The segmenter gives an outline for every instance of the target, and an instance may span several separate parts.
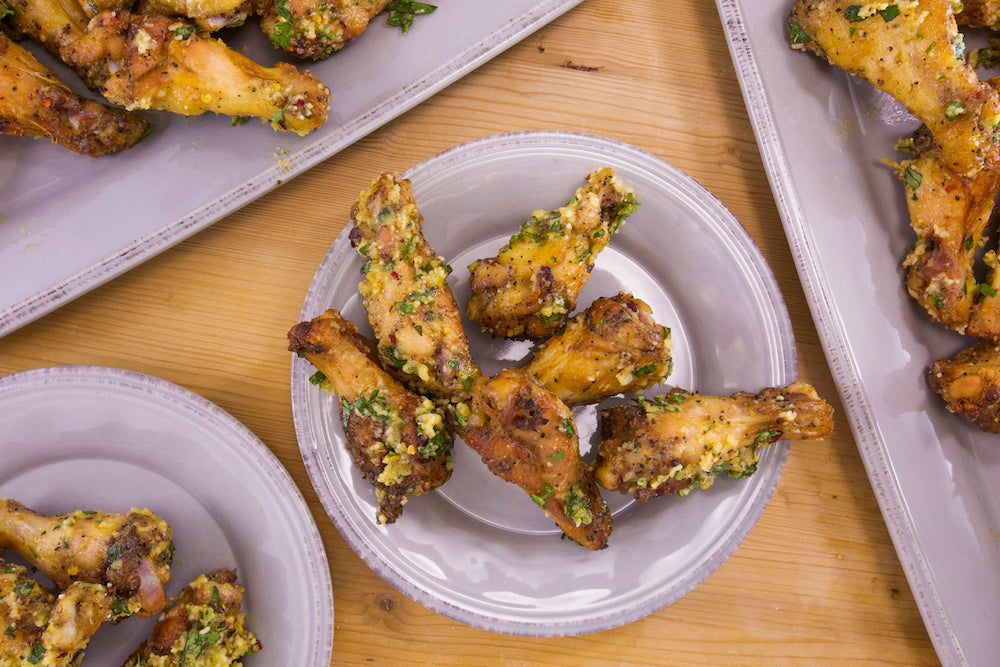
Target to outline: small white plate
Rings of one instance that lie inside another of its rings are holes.
[[[372,569],[407,596],[442,614],[473,626],[503,633],[536,636],[574,635],[612,628],[642,617],[678,599],[703,580],[733,552],[757,520],[775,488],[787,454],[787,442],[763,450],[758,474],[746,480],[721,479],[710,489],[640,504],[617,494],[605,494],[616,520],[608,549],[594,553],[560,538],[560,533],[523,492],[491,475],[471,448],[456,440],[454,476],[438,492],[413,499],[395,525],[376,525],[374,493],[353,466],[345,449],[337,401],[308,383],[311,366],[297,357],[292,364],[292,401],[297,434],[308,473],[325,509],[347,542]],[[723,393],[789,383],[797,371],[791,324],[774,278],[751,238],[719,201],[682,172],[647,153],[611,140],[566,132],[528,132],[489,137],[453,148],[408,170],[428,241],[454,269],[449,281],[462,308],[469,294],[467,264],[478,257],[493,256],[535,209],[562,207],[593,169],[610,165],[635,189],[641,205],[597,259],[595,272],[578,300],[581,310],[597,297],[628,290],[651,305],[655,320],[672,328],[676,364],[670,383],[704,392]],[[364,332],[370,332],[357,289],[361,262],[349,242],[347,225],[317,270],[300,315],[306,321],[329,307],[337,307]],[[472,353],[488,375],[529,357],[531,344],[494,341],[466,322]],[[596,407],[575,410],[585,457],[596,441]]]
[[[131,507],[148,508],[166,520],[173,528],[176,555],[168,594],[174,595],[198,575],[219,568],[237,568],[238,582],[246,588],[244,604],[248,627],[260,638],[263,651],[244,660],[247,666],[279,664],[326,667],[331,660],[333,636],[333,594],[326,555],[316,526],[296,485],[268,448],[233,417],[205,399],[166,381],[126,370],[84,366],[61,366],[17,373],[0,378],[0,454],[4,462],[0,478],[0,497],[15,499],[37,511],[54,515],[84,508],[126,513]],[[87,649],[83,665],[120,665],[151,631],[156,619],[129,618],[99,630]]]

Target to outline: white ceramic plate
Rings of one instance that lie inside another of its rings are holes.
[[[330,665],[333,637],[333,597],[327,559],[316,525],[292,479],[271,452],[243,425],[212,403],[171,383],[130,371],[100,367],[62,366],[23,372],[0,378],[0,454],[4,462],[0,477],[0,497],[16,499],[34,510],[54,515],[83,508],[126,513],[131,507],[149,508],[170,523],[177,553],[167,593],[174,595],[198,575],[218,568],[237,568],[238,582],[246,588],[244,604],[248,627],[261,639],[263,650],[245,660],[246,666],[283,664],[319,667]],[[98,630],[86,652],[85,665],[120,665],[151,631],[156,619],[129,618]]]
[[[368,565],[405,595],[448,617],[495,632],[537,636],[575,635],[606,629],[638,619],[681,597],[708,576],[734,551],[759,517],[774,490],[787,455],[787,442],[763,451],[758,475],[746,480],[719,479],[709,490],[639,504],[617,494],[606,495],[616,523],[607,550],[594,553],[561,539],[559,531],[521,490],[491,475],[473,450],[456,440],[454,475],[440,491],[414,499],[394,526],[376,525],[374,494],[353,467],[344,447],[337,401],[307,382],[312,368],[300,358],[292,361],[292,399],[296,428],[307,471],[327,512],[346,540]],[[689,177],[650,154],[607,139],[561,132],[529,132],[490,137],[453,148],[407,171],[425,221],[424,236],[455,270],[449,279],[460,305],[468,298],[467,264],[478,257],[493,256],[535,209],[562,207],[592,169],[610,165],[635,189],[641,205],[597,260],[595,271],[579,299],[581,309],[600,296],[629,290],[652,307],[655,320],[672,328],[676,364],[670,383],[705,392],[724,393],[786,383],[796,375],[795,349],[789,319],[774,278],[749,236],[722,205]],[[303,321],[332,306],[370,333],[357,290],[361,262],[347,240],[348,224],[318,269],[302,309]],[[497,343],[466,322],[472,352],[487,374],[519,363],[531,352],[528,343]],[[595,407],[575,410],[585,456],[590,455],[596,428]],[[725,317],[718,312],[718,303],[726,303]]]
[[[720,12],[776,199],[815,322],[880,507],[937,653],[944,664],[996,665],[1000,647],[1000,496],[993,491],[1000,471],[1000,441],[947,411],[925,384],[925,371],[938,356],[950,356],[973,341],[934,325],[905,293],[900,263],[916,238],[910,229],[901,184],[882,158],[902,159],[891,151],[897,138],[910,134],[919,124],[893,100],[810,54],[794,52],[788,47],[785,24],[792,0],[718,0]]]
[[[76,155],[49,143],[0,135],[0,337],[159,253],[312,166],[334,154],[466,74],[575,5],[581,0],[441,0],[435,13],[418,17],[407,34],[386,24],[385,14],[375,18],[362,36],[326,61],[306,66],[332,90],[331,115],[323,127],[304,137],[278,132],[255,120],[233,128],[228,117],[202,116],[187,118],[171,114],[147,114],[156,129],[151,136],[129,151],[97,159]],[[225,36],[225,41],[261,63],[272,64],[277,54],[253,23]],[[75,73],[38,53],[74,89],[84,92]]]

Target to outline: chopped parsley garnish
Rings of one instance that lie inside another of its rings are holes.
[[[916,189],[921,185],[922,179],[922,174],[911,166],[907,166],[904,171],[903,175],[903,179],[906,185],[912,189]]]
[[[196,30],[195,26],[182,26],[173,30],[175,40],[188,40],[191,36],[195,34]]]
[[[540,507],[544,507],[545,501],[551,494],[553,490],[552,486],[546,482],[544,485],[545,491],[544,495],[536,494],[529,494],[532,500]]]
[[[387,4],[386,9],[390,12],[386,23],[400,28],[404,34],[412,27],[413,21],[415,16],[421,14],[429,14],[436,10],[437,6],[412,0],[395,0]]]
[[[45,646],[40,642],[33,646],[27,658],[26,659],[29,664],[38,664],[41,660],[45,653]]]
[[[805,44],[811,42],[812,40],[799,24],[790,21],[787,26],[788,36],[791,44]]]
[[[325,375],[322,371],[317,371],[309,377],[309,381],[311,384],[319,386],[320,385],[327,381],[327,377]]]
[[[634,374],[635,377],[640,377],[653,372],[656,368],[656,364],[652,364],[635,369]]]
[[[986,283],[982,283],[978,285],[978,290],[982,295],[990,297],[995,297],[998,293],[997,289]]]
[[[6,18],[9,17],[13,18],[17,16],[16,10],[8,5],[4,2],[0,1],[0,21],[2,21]]]
[[[279,49],[286,49],[290,47],[291,43],[291,13],[287,5],[287,0],[278,0],[277,7],[277,12],[279,19],[270,35],[270,40],[274,48]]]
[[[878,11],[879,14],[885,22],[888,22],[899,16],[901,12],[897,4],[891,4],[886,7]]]
[[[589,525],[592,521],[592,517],[589,500],[578,486],[573,486],[570,491],[566,500],[565,509],[566,516],[578,526],[583,525]]]
[[[556,461],[560,461],[564,460],[565,456],[563,451],[559,451],[547,457],[549,460]]]
[[[575,435],[575,429],[574,424],[572,418],[567,417],[562,420],[560,428],[567,436],[572,437]]]
[[[113,602],[111,606],[112,615],[114,618],[118,618],[130,615],[130,611],[126,600],[122,598],[116,598]]]
[[[29,580],[25,580],[18,583],[14,588],[15,593],[22,596],[27,597],[31,594],[35,587],[35,582]]]
[[[959,100],[954,100],[947,105],[945,111],[945,116],[947,120],[952,121],[956,119],[960,115],[965,112],[966,108],[965,104]]]
[[[108,564],[114,563],[116,561],[120,558],[123,552],[122,546],[118,545],[113,545],[108,547],[107,554]]]

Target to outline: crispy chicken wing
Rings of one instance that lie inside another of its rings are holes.
[[[384,10],[390,0],[256,0],[262,30],[276,48],[281,49],[298,58],[317,60],[329,57],[363,32],[372,18]]]
[[[191,20],[200,30],[211,33],[227,27],[235,27],[243,24],[254,10],[251,0],[142,0],[139,6],[142,13],[160,14],[166,16],[183,17]]]
[[[308,72],[300,72],[287,63],[277,63],[271,68],[263,67],[183,21],[152,14],[135,14],[125,11],[99,13],[91,22],[86,35],[62,47],[60,51],[63,60],[77,69],[88,83],[110,101],[130,109],[151,109],[193,115],[211,112],[239,117],[248,116],[262,119],[276,129],[303,135],[320,126],[326,120],[330,94],[326,86]]]
[[[460,431],[461,438],[480,455],[490,471],[502,479],[521,486],[569,538],[592,550],[606,548],[612,527],[610,513],[587,465],[581,460],[572,411],[554,395],[535,382],[525,370],[506,369],[489,379],[482,379],[474,385],[469,418]]]
[[[962,0],[955,15],[958,24],[974,28],[988,28],[997,29],[1000,25],[1000,0]]]
[[[478,260],[469,265],[471,296],[466,308],[468,317],[496,337],[539,340],[552,336],[563,326],[576,306],[577,297],[593,270],[595,260],[624,221],[638,206],[633,189],[608,167],[595,170],[566,206],[556,211],[535,211],[501,250],[497,257]]]
[[[255,634],[245,628],[245,616],[240,611],[244,590],[236,581],[236,570],[219,570],[197,577],[175,598],[161,616],[151,635],[125,663],[122,667],[222,667],[242,664],[241,659],[260,650],[262,646]]]
[[[29,577],[27,569],[22,566],[7,562],[0,558],[0,627],[5,628],[0,637],[0,665],[12,667],[34,665],[53,667],[67,667],[78,663],[91,637],[103,623],[110,618],[112,598],[103,585],[76,581],[56,597],[41,583]]]
[[[629,294],[621,293],[613,297],[597,299],[588,309],[569,320],[564,329],[541,345],[525,369],[542,385],[571,407],[600,401],[615,394],[641,391],[663,381],[672,370],[670,329],[656,323],[647,304]]]
[[[43,137],[74,152],[97,157],[129,148],[145,135],[149,125],[143,119],[126,111],[106,106],[77,94],[71,90],[29,52],[0,32],[0,132],[16,136]]]
[[[4,18],[4,27],[9,29],[14,35],[26,37],[39,44],[54,57],[60,58],[59,52],[62,47],[82,37],[86,32],[89,20],[77,0],[0,0],[0,18]]]
[[[678,389],[650,400],[640,398],[637,405],[612,406],[601,413],[601,442],[596,461],[595,476],[602,487],[632,495],[638,500],[674,493],[683,496],[696,487],[708,488],[722,472],[737,478],[749,476],[756,471],[757,450],[782,439],[811,439],[824,437],[833,433],[832,407],[820,398],[809,384],[798,382],[783,388],[765,388],[755,395],[748,392],[739,392],[729,397],[699,395]]]
[[[1000,433],[1000,345],[990,341],[981,341],[961,351],[951,359],[941,357],[931,367],[927,376],[928,385],[944,400],[948,410],[965,416],[985,432]]]
[[[994,140],[1000,120],[1000,96],[993,87],[980,80],[964,58],[964,45],[953,14],[955,3],[950,0],[900,0],[891,4],[881,3],[857,4],[850,0],[797,0],[787,21],[792,47],[811,51],[855,75],[864,78],[899,101],[929,129],[940,148],[940,162],[958,175],[969,176],[997,162],[998,148]]]
[[[0,499],[0,549],[7,548],[14,550],[61,588],[65,589],[75,581],[104,584],[114,597],[112,610],[116,618],[135,613],[143,618],[158,614],[168,601],[163,586],[169,581],[173,556],[172,530],[167,523],[148,510],[134,509],[124,515],[92,511],[79,511],[57,516],[41,515],[12,500]]]
[[[340,396],[346,444],[356,466],[374,487],[379,501],[377,520],[381,523],[393,523],[401,514],[405,503],[414,495],[419,495],[443,484],[450,477],[452,440],[444,415],[431,401],[408,390],[378,366],[373,342],[361,336],[353,324],[343,319],[338,311],[331,309],[311,321],[298,324],[289,332],[290,350],[303,356],[323,374],[315,382]]]
[[[942,163],[938,146],[932,143],[922,130],[917,132],[912,143],[917,156],[901,162],[896,168],[904,185],[911,226],[917,235],[917,241],[902,263],[906,273],[906,288],[911,297],[924,307],[933,319],[958,332],[965,332],[981,298],[992,291],[989,285],[979,288],[974,274],[976,253],[984,241],[984,233],[990,221],[995,199],[1000,183],[1000,168],[994,167],[981,170],[970,176],[960,176]],[[985,323],[980,316],[974,328],[982,330]]]
[[[386,172],[375,179],[371,186],[362,192],[352,211],[351,243],[365,259],[362,268],[363,278],[359,286],[382,360],[402,371],[410,388],[417,393],[437,399],[447,399],[456,404],[468,399],[471,385],[482,373],[470,353],[459,310],[446,278],[451,269],[426,241],[421,232],[423,219],[414,200],[410,181]]]

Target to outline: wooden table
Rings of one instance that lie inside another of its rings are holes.
[[[168,251],[0,341],[0,374],[57,364],[94,364],[132,369],[177,383],[220,405],[254,431],[285,464],[302,491],[320,529],[330,561],[335,601],[334,664],[577,665],[603,663],[646,665],[894,662],[909,665],[938,662],[886,529],[843,412],[789,252],[713,2],[705,0],[585,0],[579,6],[424,103],[339,154]],[[837,407],[837,432],[825,441],[794,444],[780,483],[760,521],[731,558],[694,591],[668,607],[624,627],[581,637],[537,639],[504,636],[466,627],[410,601],[374,574],[343,541],[317,500],[300,458],[291,415],[285,333],[296,320],[313,272],[347,219],[352,202],[378,171],[403,170],[455,144],[496,133],[529,129],[573,130],[606,136],[643,148],[686,171],[720,199],[752,234],[776,275],[794,324],[800,375]]]

